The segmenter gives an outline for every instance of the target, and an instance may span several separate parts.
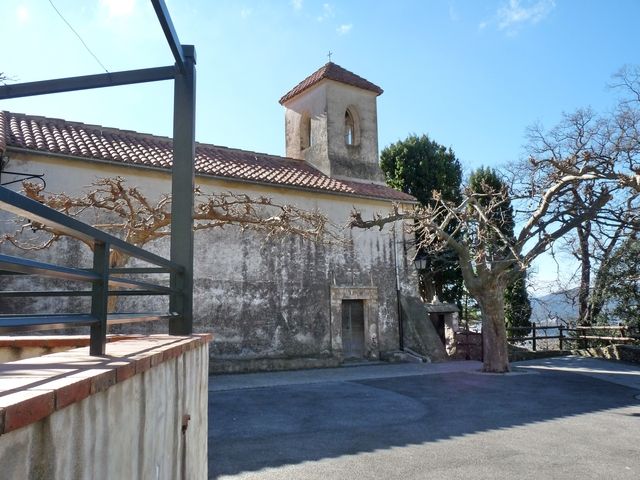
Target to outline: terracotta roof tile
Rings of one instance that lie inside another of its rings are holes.
[[[363,89],[371,91],[379,95],[383,93],[382,89],[376,85],[357,75],[332,62],[329,62],[306,78],[283,96],[278,102],[282,104],[301,93],[324,79],[328,79],[354,86]]]
[[[120,163],[169,169],[172,164],[172,140],[168,138],[56,119],[0,111],[0,155],[7,149],[16,148],[46,153],[69,155],[75,157]],[[409,202],[416,201],[412,196],[385,186],[361,182],[340,180],[328,177],[308,164],[300,160],[206,144],[197,143],[196,147],[195,168],[198,174],[238,180],[293,187],[343,194]]]

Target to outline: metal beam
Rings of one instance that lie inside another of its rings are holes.
[[[116,287],[136,289],[152,291],[159,295],[167,295],[174,292],[170,288],[163,286],[137,280],[116,277],[110,276],[108,284],[111,287]]]
[[[48,315],[0,315],[0,333],[7,333],[35,331],[93,325],[97,322],[96,318],[90,315],[84,314],[52,314]]]
[[[194,191],[195,125],[196,90],[195,57],[195,50],[193,46],[184,46],[185,64],[185,73],[176,75],[174,92],[173,163],[172,169],[171,242],[170,256],[171,261],[184,267],[183,273],[172,273],[170,283],[172,289],[181,293],[170,295],[170,310],[181,315],[180,319],[172,319],[169,323],[169,333],[175,335],[191,335],[193,326],[193,253],[194,249],[193,230]]]
[[[71,217],[16,192],[0,186],[0,209],[28,219],[34,222],[43,224],[69,236],[91,243],[95,241],[110,243],[113,248],[150,263],[172,269],[180,269],[181,267],[162,257],[128,243],[82,222],[75,218]]]
[[[97,274],[93,272],[46,263],[23,258],[0,254],[0,265],[2,269],[23,274],[32,275],[37,275],[65,280],[72,281],[78,281],[93,282],[101,279]]]
[[[107,325],[143,322],[153,322],[157,321],[170,320],[178,317],[178,315],[174,313],[155,313],[152,312],[148,313],[129,313],[109,314],[107,317]]]
[[[175,79],[176,66],[164,66],[151,68],[100,74],[57,79],[0,86],[0,99],[7,99],[56,93],[124,85],[150,82]]]
[[[97,323],[91,325],[90,330],[90,346],[89,351],[91,356],[105,356],[107,328],[108,300],[109,265],[110,247],[108,243],[101,243],[95,242],[93,252],[93,271],[100,276],[100,280],[93,283],[92,287],[91,308],[91,317],[98,319]]]
[[[186,62],[185,53],[179,40],[171,19],[170,15],[166,6],[164,0],[150,0],[153,6],[166,38],[175,59],[177,66],[182,74],[186,73]]]
[[[0,298],[19,298],[42,297],[88,297],[92,296],[92,291],[86,290],[57,290],[53,291],[49,290],[14,290],[10,291],[0,291]],[[155,290],[109,290],[108,295],[113,296],[165,296],[166,294],[159,293]]]

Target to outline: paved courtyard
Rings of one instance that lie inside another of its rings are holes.
[[[401,364],[276,373],[220,376],[210,377],[209,476],[218,479],[355,479],[359,480],[376,479],[640,479],[640,367],[588,358],[562,357],[513,364],[514,372],[506,375],[480,374],[478,362],[453,362],[442,364]]]

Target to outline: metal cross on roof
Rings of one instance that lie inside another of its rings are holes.
[[[334,52],[329,51],[327,55],[329,62],[331,62],[331,57],[333,53]]]

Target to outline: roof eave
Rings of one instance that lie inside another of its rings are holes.
[[[418,204],[417,200],[415,201],[398,199],[330,190],[293,185],[273,183],[227,176],[217,175],[195,171],[195,175],[197,176],[227,181],[271,187],[292,189],[298,191],[302,191],[342,196],[394,203],[409,204]],[[33,154],[51,157],[92,162],[128,168],[134,168],[166,173],[170,174],[172,170],[168,167],[156,166],[143,164],[129,163],[106,159],[99,159],[60,153],[42,151],[12,146],[7,146],[5,152],[13,152],[25,154]]]

